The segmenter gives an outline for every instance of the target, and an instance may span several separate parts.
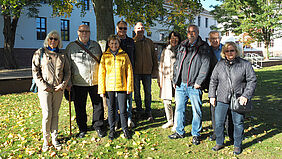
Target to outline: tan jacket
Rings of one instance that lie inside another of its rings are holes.
[[[157,56],[155,52],[155,47],[153,41],[145,37],[142,39],[138,39],[135,37],[134,36],[135,48],[135,60],[134,73],[137,74],[150,74],[153,76],[157,76],[158,64],[157,60]]]
[[[106,91],[122,91],[133,92],[133,75],[132,66],[129,57],[126,52],[124,52],[121,48],[115,56],[110,52],[109,48],[107,51],[103,53],[100,64],[99,68],[98,85],[98,94],[105,94]]]
[[[32,61],[32,74],[38,88],[44,90],[47,88],[51,88],[53,92],[54,91],[54,87],[58,86],[63,89],[66,87],[71,75],[69,62],[66,55],[65,54],[61,52],[57,53],[47,50],[49,49],[43,48],[44,49],[44,53],[42,58],[40,62],[40,57],[41,49],[39,49],[34,53]],[[54,67],[54,72],[53,74],[50,70],[50,63],[52,63]]]

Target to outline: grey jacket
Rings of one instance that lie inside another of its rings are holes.
[[[67,54],[70,61],[71,69],[71,79],[69,85],[86,86],[90,86],[97,85],[98,83],[98,75],[99,63],[94,59],[78,45],[74,42],[70,42],[72,43],[69,43],[65,50],[66,54]],[[102,53],[100,45],[97,42],[90,40],[89,48],[88,48],[90,52],[94,55],[100,60]]]
[[[230,73],[232,84],[233,89],[234,87],[234,92],[239,96],[243,96],[250,100],[253,95],[256,87],[256,76],[254,71],[250,62],[239,57],[236,57],[233,64],[228,64],[226,60],[222,60],[218,62],[213,71],[210,82],[209,89],[208,97],[212,98],[216,98],[217,101],[225,103],[229,103],[230,102],[231,94],[231,86],[229,81],[228,80],[228,76],[227,72],[230,67]]]

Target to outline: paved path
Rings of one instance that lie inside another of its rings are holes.
[[[32,78],[32,75],[31,68],[26,68],[24,69],[8,70],[0,70],[0,80],[16,79],[23,78]]]

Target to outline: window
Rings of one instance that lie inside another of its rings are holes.
[[[44,40],[46,37],[46,31],[47,33],[46,27],[47,29],[46,24],[46,18],[42,17],[38,17],[37,19],[36,17],[36,24],[37,36],[37,40]]]
[[[257,47],[262,47],[262,42],[257,42]]]
[[[225,34],[225,36],[229,36],[229,32],[228,30]]]
[[[271,49],[273,46],[274,48],[274,40],[271,40],[269,45]]]
[[[208,28],[208,18],[205,18],[205,27]]]
[[[62,18],[61,23],[61,37],[63,41],[69,41],[70,40],[69,35],[69,20],[63,20]]]
[[[88,25],[90,28],[90,22],[82,21],[82,24]]]
[[[200,15],[199,17],[198,15],[198,27],[200,27],[201,19]]]
[[[89,0],[84,0],[85,8],[85,10],[89,10]]]

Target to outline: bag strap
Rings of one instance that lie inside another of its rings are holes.
[[[94,55],[86,48],[79,42],[77,40],[74,42],[78,45],[85,51],[94,59],[99,63],[100,63],[99,59]]]
[[[40,59],[39,62],[41,66],[41,61],[43,57],[44,51],[46,49],[42,48],[41,49],[40,55]]]

